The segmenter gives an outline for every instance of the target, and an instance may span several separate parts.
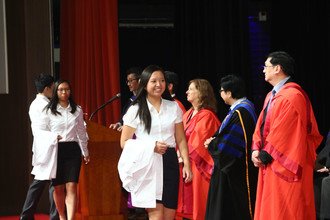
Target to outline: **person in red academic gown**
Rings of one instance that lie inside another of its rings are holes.
[[[187,93],[187,99],[193,106],[184,114],[183,119],[184,127],[188,145],[190,162],[194,177],[191,183],[184,183],[182,178],[180,181],[179,188],[179,197],[177,213],[177,218],[182,217],[197,220],[204,219],[208,192],[210,180],[213,168],[213,160],[204,146],[206,139],[213,135],[220,125],[220,122],[215,114],[216,108],[216,101],[213,90],[209,82],[204,79],[195,79],[190,81]]]
[[[265,80],[275,87],[267,96],[264,103],[264,107],[258,119],[253,137],[252,154],[252,160],[255,166],[259,167],[259,172],[255,210],[255,220],[272,220],[287,219],[312,220],[316,218],[315,210],[313,188],[313,168],[316,156],[316,149],[321,142],[322,137],[319,133],[318,128],[311,104],[307,95],[298,84],[292,82],[291,76],[293,75],[294,61],[290,55],[285,52],[280,51],[269,54],[264,66]]]

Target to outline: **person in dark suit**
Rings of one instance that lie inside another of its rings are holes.
[[[34,146],[36,145],[35,140],[40,133],[37,132],[38,129],[39,121],[43,119],[40,116],[45,106],[49,103],[49,99],[52,97],[54,84],[54,79],[51,75],[45,74],[39,74],[35,80],[36,89],[38,93],[36,97],[30,106],[29,110],[29,114],[31,122],[31,127],[33,134],[34,138],[33,145],[33,152],[32,165],[34,166],[32,172],[35,176],[28,190],[26,198],[20,216],[20,220],[33,220],[36,209],[41,196],[44,189],[48,183],[50,183],[50,176],[46,174],[48,173],[44,166],[37,162],[36,156],[39,154],[38,149]],[[50,220],[58,220],[59,218],[54,201],[53,196],[54,187],[50,184],[49,187],[50,214]]]
[[[127,78],[126,83],[129,89],[133,94],[127,102],[123,108],[122,111],[120,119],[121,120],[116,123],[112,124],[110,124],[109,128],[116,129],[114,130],[121,131],[122,129],[123,122],[122,119],[123,115],[125,114],[128,108],[134,100],[136,96],[139,83],[140,76],[142,72],[142,69],[139,67],[130,67],[126,72],[126,76]]]
[[[314,177],[314,193],[315,197],[316,215],[317,219],[324,220],[330,220],[330,208],[329,210],[330,204],[330,175],[329,177],[330,171],[330,132],[329,130],[326,140],[325,144],[322,150],[318,153],[316,161]]]

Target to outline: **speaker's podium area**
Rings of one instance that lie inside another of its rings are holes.
[[[127,219],[127,205],[126,201],[117,169],[119,158],[122,150],[120,146],[120,132],[108,128],[88,120],[87,125],[87,130],[89,138],[88,146],[91,160],[88,165],[82,164],[78,187],[78,205],[75,218],[78,220],[112,220]]]

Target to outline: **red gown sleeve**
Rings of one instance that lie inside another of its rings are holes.
[[[198,170],[205,178],[209,180],[211,176],[213,167],[213,160],[204,146],[205,140],[211,137],[216,131],[220,127],[220,122],[217,117],[212,111],[208,110],[199,110],[204,112],[201,112],[191,120],[196,120],[195,123],[192,123],[190,128],[188,128],[191,132],[188,140],[189,154],[190,158],[194,161]]]

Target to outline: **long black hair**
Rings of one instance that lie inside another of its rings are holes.
[[[164,76],[166,82],[164,70],[160,67],[156,65],[150,65],[144,69],[140,77],[139,86],[137,92],[136,99],[132,102],[132,106],[133,105],[137,103],[139,106],[138,111],[136,117],[139,116],[147,131],[149,135],[150,134],[151,126],[151,117],[146,98],[147,96],[147,92],[146,88],[150,78],[152,74],[156,71],[160,71]],[[166,83],[165,90],[162,95],[162,98],[165,99],[173,101],[173,99],[170,94],[167,87],[167,81]]]
[[[69,99],[69,103],[71,107],[71,109],[70,113],[74,114],[76,112],[77,106],[77,105],[73,99],[73,96],[71,90],[71,86],[69,82],[70,81],[64,80],[58,80],[55,84],[53,92],[53,95],[48,105],[45,108],[47,112],[49,108],[51,110],[52,114],[57,115],[57,114],[61,115],[61,113],[57,111],[57,106],[59,102],[59,99],[57,93],[59,85],[63,83],[67,83],[69,86],[70,92]]]

